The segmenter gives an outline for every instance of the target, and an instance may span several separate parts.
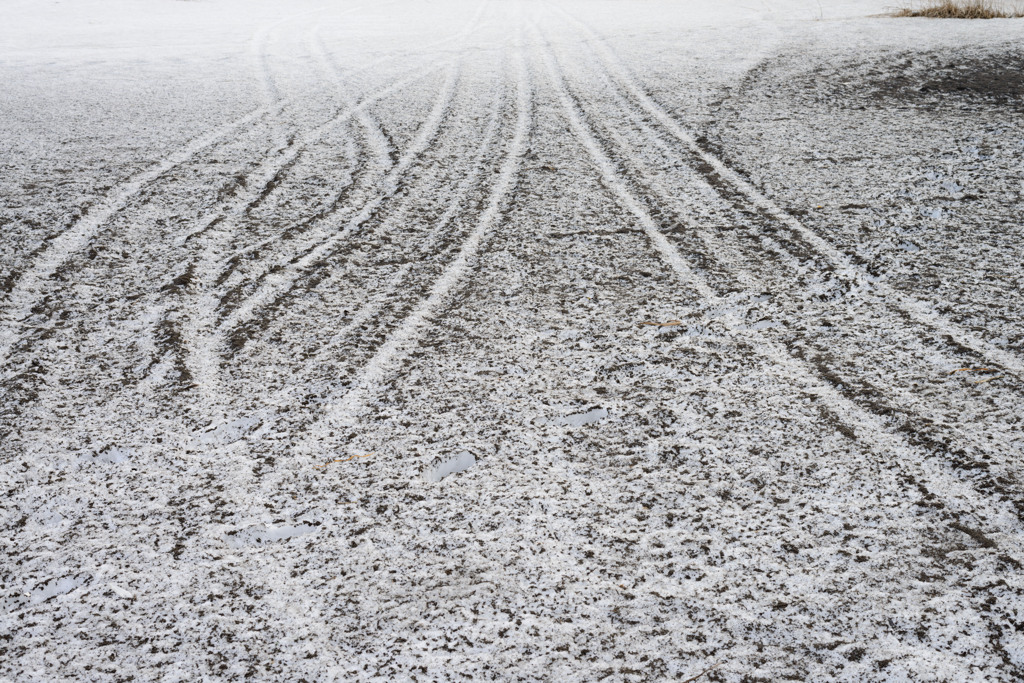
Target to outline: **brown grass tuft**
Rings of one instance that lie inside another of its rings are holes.
[[[901,17],[957,18],[964,19],[983,19],[1024,17],[1024,13],[1019,9],[1006,9],[999,3],[988,0],[936,0],[930,4],[915,8],[904,8],[895,12],[894,16]]]

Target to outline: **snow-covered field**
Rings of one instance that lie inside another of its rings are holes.
[[[1017,681],[1024,679],[1024,224],[1024,21],[955,22],[881,17],[888,0],[400,0],[392,2],[304,0],[2,0],[0,29],[0,681],[115,680],[443,681],[466,680],[631,681],[700,680]]]

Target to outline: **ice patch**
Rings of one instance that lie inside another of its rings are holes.
[[[99,462],[111,464],[119,464],[130,460],[136,455],[132,449],[109,445],[97,452],[90,457],[85,455],[79,457],[79,462]]]
[[[64,595],[86,584],[92,577],[86,573],[73,576],[49,579],[37,585],[27,593],[28,603],[32,605],[37,605],[57,596]]]
[[[607,417],[608,413],[607,409],[599,407],[595,407],[583,413],[573,414],[560,419],[559,422],[571,426],[577,427],[596,422]]]
[[[115,583],[112,582],[108,584],[108,588],[120,597],[125,599],[135,600],[135,594],[128,590],[123,588]]]
[[[593,423],[608,417],[608,410],[599,406],[595,406],[584,412],[567,415],[562,417],[548,418],[543,418],[536,420],[535,424],[542,426],[545,425],[563,425],[567,426],[578,427]]]
[[[287,540],[317,531],[317,526],[305,525],[287,525],[276,527],[271,527],[260,524],[240,530],[226,532],[224,540],[229,547],[237,549],[267,545],[272,542]]]
[[[205,446],[223,446],[232,444],[241,439],[258,426],[261,421],[255,417],[244,417],[229,422],[223,423],[212,429],[206,431],[198,437],[199,443]]]
[[[747,329],[755,331],[759,331],[765,329],[775,328],[780,326],[778,322],[768,319],[762,319],[748,326]]]
[[[422,474],[422,478],[428,482],[438,482],[446,476],[463,471],[475,465],[476,461],[475,456],[467,451],[463,451],[456,455],[445,459],[437,457],[425,468]]]

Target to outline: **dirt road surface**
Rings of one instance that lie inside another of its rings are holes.
[[[888,3],[779,0],[269,2],[152,0],[61,3],[6,1],[0,39],[0,680],[633,681],[703,680],[1020,681],[1024,670],[1024,239],[1024,21],[953,22],[879,17]]]

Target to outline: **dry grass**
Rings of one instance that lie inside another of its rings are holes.
[[[1002,4],[991,0],[936,0],[929,4],[914,8],[904,8],[895,12],[895,16],[900,17],[960,18],[965,19],[983,19],[1024,17],[1024,12],[1019,8],[1009,9]]]

